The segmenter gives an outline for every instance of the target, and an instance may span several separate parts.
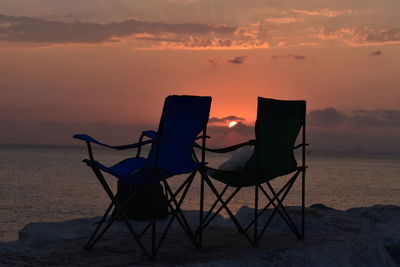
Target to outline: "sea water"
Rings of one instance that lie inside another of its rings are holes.
[[[18,232],[22,227],[31,222],[49,222],[66,220],[76,218],[100,216],[110,202],[91,170],[81,160],[88,156],[84,146],[76,147],[44,146],[0,145],[0,241],[9,241],[17,239]],[[400,156],[362,153],[317,152],[311,151],[307,155],[306,194],[306,205],[321,203],[337,209],[344,209],[361,206],[370,206],[376,204],[391,204],[400,205]],[[95,147],[95,153],[96,159],[107,164],[112,164],[127,157],[134,156],[136,151],[117,151]],[[243,188],[231,204],[233,212],[243,205],[253,206],[254,188]],[[189,209],[199,209],[199,175],[195,179],[182,208]],[[286,205],[301,205],[301,179],[298,180],[285,200]],[[231,155],[209,154],[206,159],[210,166],[217,167]],[[289,177],[283,177],[272,182],[273,186],[277,188],[286,182]],[[211,205],[215,199],[209,190],[206,190],[206,206]],[[171,186],[175,187],[185,178],[181,176],[169,179]],[[111,177],[106,177],[111,186],[115,191],[116,180]],[[215,184],[220,189],[223,185]]]

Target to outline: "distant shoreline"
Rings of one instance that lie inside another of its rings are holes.
[[[314,156],[314,155],[321,156],[366,156],[364,157],[377,156],[400,157],[400,152],[375,151],[361,150],[338,150],[330,149],[332,150],[326,149],[307,149],[307,155]],[[71,145],[63,144],[27,144],[5,143],[0,143],[0,148],[40,148],[57,149],[61,148],[66,149],[87,149],[83,144],[69,144]],[[96,145],[96,150],[111,150],[108,148],[104,148]]]

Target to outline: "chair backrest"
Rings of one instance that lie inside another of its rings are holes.
[[[256,144],[253,154],[246,164],[245,169],[256,169],[260,176],[270,176],[281,175],[292,171],[297,167],[297,163],[293,153],[293,148],[301,128],[305,125],[306,105],[306,101],[287,101],[270,99],[259,97],[258,102],[257,118],[255,128]]]
[[[154,143],[151,148],[146,165],[146,167],[157,167],[172,172],[189,166],[193,166],[194,162],[192,154],[192,148],[196,137],[206,128],[209,116],[211,101],[211,97],[189,96],[181,96],[173,95],[167,97],[165,101],[157,135],[159,142]]]

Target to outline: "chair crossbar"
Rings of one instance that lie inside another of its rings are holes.
[[[302,170],[298,170],[288,181],[277,193],[273,188],[269,182],[266,183],[270,190],[273,196],[271,197],[265,189],[260,184],[259,186],[260,190],[269,201],[264,207],[250,223],[245,227],[246,232],[252,225],[256,223],[260,216],[266,211],[268,207],[272,205],[274,208],[273,213],[269,217],[263,228],[259,234],[256,239],[259,240],[262,236],[271,221],[274,217],[277,212],[282,218],[286,223],[291,230],[296,236],[297,238],[301,239],[302,236],[287,211],[283,204],[283,202],[290,191],[298,176],[301,171]],[[280,199],[279,196],[283,193],[282,197]],[[276,205],[275,201],[278,203]]]
[[[111,201],[116,206],[118,210],[116,215],[112,217],[105,228],[97,236],[93,241],[93,242],[86,248],[90,250],[112,225],[121,214],[123,219],[131,234],[134,240],[138,245],[146,256],[150,259],[150,256],[140,240],[140,236],[136,232],[131,224],[124,211],[124,208],[128,205],[128,201],[121,207],[114,195],[111,189],[107,183],[104,177],[100,171],[97,167],[91,166],[91,167],[104,189]]]
[[[291,188],[294,183],[295,179],[294,179],[287,188],[284,193],[281,199],[280,200],[277,196],[276,198],[276,202],[277,200],[278,204],[275,204],[271,197],[267,193],[264,188],[260,187],[262,189],[261,190],[268,199],[273,206],[274,207],[274,211],[276,211],[287,224],[289,227],[298,238],[300,238],[300,235],[295,224],[294,224],[292,220],[288,214],[285,207],[282,204],[287,195]],[[270,216],[273,217],[273,215]]]
[[[208,212],[203,221],[205,222],[212,213],[214,209],[217,205],[218,204],[218,200],[216,200],[211,207]],[[225,193],[229,186],[227,184],[221,192],[220,194],[221,198]]]
[[[190,178],[189,176],[188,180],[190,180],[185,188],[185,189],[179,201],[176,201],[176,197],[173,193],[170,187],[166,181],[164,179],[164,184],[168,193],[171,197],[171,201],[175,204],[175,208],[172,208],[172,205],[170,205],[173,211],[172,215],[160,239],[156,249],[156,253],[157,253],[171,226],[174,219],[176,218],[178,222],[187,235],[189,239],[196,248],[198,247],[198,244],[188,223],[180,207],[182,204],[185,198],[193,180],[195,172],[194,173]]]
[[[192,177],[192,175],[190,175],[180,186],[173,195],[175,197],[183,190]],[[174,210],[174,207],[170,205],[172,201],[172,199],[169,199],[168,201],[161,206],[160,210],[156,212],[155,217],[157,217],[160,211],[161,210],[166,206],[168,205],[171,209],[172,210]],[[142,236],[146,233],[150,226],[152,226],[152,220],[142,231],[139,236],[141,237]],[[139,187],[137,191],[141,190],[140,189],[140,187]],[[193,176],[194,178],[194,173]],[[129,198],[128,201],[129,203]]]
[[[99,230],[104,222],[105,222],[108,215],[114,205],[113,202],[111,202],[104,214],[101,220],[96,223],[97,225],[97,226],[89,239],[87,243],[84,247],[85,249],[89,248],[89,246],[93,239],[96,235]]]
[[[296,226],[290,217],[286,209],[283,204],[282,204],[288,193],[296,180],[297,176],[296,176],[292,178],[292,182],[293,181],[285,192],[283,198],[281,199],[280,200],[278,196],[275,201],[279,202],[277,206],[273,201],[272,204],[274,207],[278,212],[282,218],[288,225],[298,238],[300,238],[300,234]],[[269,183],[267,183],[273,195],[275,195],[275,192],[272,187]],[[269,196],[266,191],[264,193],[270,201],[271,201]]]
[[[255,219],[257,219],[264,214],[264,213],[269,207],[269,206],[273,204],[269,202],[264,207],[257,215],[258,216],[246,226],[245,231],[247,231],[251,226],[254,222]],[[277,197],[283,193],[291,183],[292,181],[292,179],[289,179],[285,184],[278,192],[278,193],[273,196],[272,199],[274,201],[275,201]]]
[[[240,233],[243,233],[248,240],[251,244],[255,244],[254,243],[245,231],[235,216],[232,212],[227,205],[227,202],[223,200],[213,184],[207,175],[205,176],[205,180],[208,185],[214,194],[217,198],[217,199],[221,204],[221,206],[219,210],[214,215],[219,213],[222,209],[225,209],[228,214]],[[241,188],[242,187],[238,187],[235,191],[234,194],[236,194]],[[205,227],[201,228],[204,229],[204,228]]]
[[[167,182],[163,180],[165,188],[168,193],[169,197],[168,201],[154,214],[154,219],[148,223],[144,229],[138,234],[130,222],[125,213],[125,210],[128,206],[130,201],[141,188],[143,184],[129,196],[125,203],[121,205],[116,198],[101,172],[97,167],[91,166],[92,169],[111,201],[99,224],[94,231],[86,244],[85,249],[89,250],[93,248],[93,247],[115,222],[118,217],[122,216],[122,218],[129,230],[133,238],[147,258],[154,258],[158,252],[175,218],[176,219],[192,243],[196,248],[199,247],[196,238],[191,230],[189,225],[180,208],[188,192],[197,171],[193,171],[179,187],[175,192],[173,192]],[[165,205],[169,206],[173,212],[158,242],[156,240],[156,218],[160,211]],[[144,234],[148,231],[151,226],[152,230],[151,239],[152,239],[151,246],[151,256],[141,241]],[[116,206],[116,212],[107,223],[107,225],[99,232],[113,206]],[[176,199],[178,195],[184,190],[179,200]]]
[[[212,215],[206,222],[206,218],[204,221],[202,230],[203,229],[209,225],[209,223],[225,208],[221,205],[214,214],[212,211],[210,211],[208,212],[206,217],[210,217],[208,216],[212,214]],[[232,193],[226,200],[225,202],[226,206],[241,189],[241,187],[237,187]],[[215,206],[220,202],[218,198],[217,198],[213,206]],[[222,199],[223,194],[220,194],[220,198]],[[225,193],[224,191],[223,193]]]

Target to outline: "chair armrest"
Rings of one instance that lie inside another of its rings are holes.
[[[293,151],[294,150],[298,148],[309,146],[309,144],[307,143],[303,144],[300,144],[293,147]]]
[[[157,137],[157,132],[152,130],[147,130],[142,132],[139,138],[139,143],[143,143],[143,138],[146,137],[150,138],[151,140],[149,141],[154,141]],[[139,157],[141,153],[141,146],[139,146],[137,152],[136,157]],[[145,142],[147,142],[146,140]]]
[[[193,140],[203,139],[202,138],[210,139],[211,137],[207,135],[202,135],[197,137]]]
[[[143,145],[149,144],[154,142],[154,140],[148,140],[132,144],[117,146],[113,146],[106,144],[100,142],[88,135],[82,134],[77,134],[73,136],[73,138],[84,141],[88,143],[93,143],[102,146],[118,150],[122,150],[132,148],[137,148],[142,146]]]
[[[143,131],[142,134],[142,135],[152,139],[155,139],[157,136],[157,132],[153,130],[145,130],[147,131]]]
[[[255,144],[255,140],[248,140],[250,141],[246,142],[223,148],[218,148],[214,149],[210,148],[205,148],[206,152],[207,151],[218,153],[225,153],[230,152],[242,147],[249,145],[253,145]],[[196,143],[195,142],[193,146],[196,148],[203,149],[203,147]]]

